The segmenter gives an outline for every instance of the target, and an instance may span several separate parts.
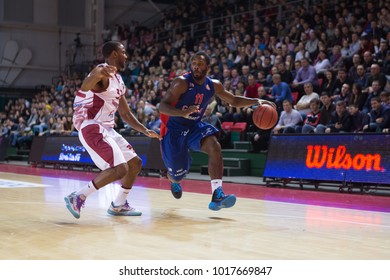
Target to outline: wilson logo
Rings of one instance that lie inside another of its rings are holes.
[[[306,166],[309,168],[316,168],[318,169],[323,168],[332,169],[358,170],[375,171],[379,171],[383,172],[384,168],[381,165],[381,154],[364,154],[360,153],[353,155],[347,152],[345,145],[341,145],[336,148],[325,145],[308,145],[307,147]]]

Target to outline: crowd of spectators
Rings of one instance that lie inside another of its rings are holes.
[[[370,1],[309,1],[309,7],[304,6],[308,1],[239,1],[235,4],[226,4],[222,0],[181,1],[174,10],[166,11],[163,19],[158,26],[151,28],[144,27],[135,22],[105,28],[102,35],[103,41],[118,40],[128,47],[129,61],[127,69],[121,74],[129,90],[127,97],[129,105],[139,120],[149,128],[159,131],[160,122],[158,111],[159,103],[174,78],[188,71],[191,54],[204,50],[211,58],[210,77],[221,81],[226,89],[237,95],[262,98],[276,102],[280,116],[279,122],[273,130],[263,131],[253,126],[251,116],[253,108],[236,109],[217,99],[211,105],[204,120],[216,122],[217,127],[224,122],[246,122],[248,133],[256,150],[265,150],[270,133],[314,133],[369,132],[389,133],[390,127],[390,6],[388,0]],[[13,145],[20,146],[34,135],[77,135],[71,123],[73,98],[81,83],[82,78],[64,77],[55,86],[43,89],[30,101],[22,99],[10,101],[1,115],[1,136],[9,136]],[[122,122],[118,116],[116,129],[122,133],[136,133]],[[206,27],[206,31],[201,36],[191,37],[191,31]],[[200,21],[207,23],[195,24],[190,28],[190,24]]]

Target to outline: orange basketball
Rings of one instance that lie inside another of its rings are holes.
[[[276,110],[272,106],[267,104],[263,104],[255,109],[252,116],[253,122],[258,128],[266,130],[269,129],[273,128],[276,124],[278,120],[278,114]]]

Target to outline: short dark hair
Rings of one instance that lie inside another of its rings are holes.
[[[372,97],[370,101],[372,102],[373,101],[377,101],[375,102],[381,103],[381,100],[379,96],[376,96]]]
[[[210,65],[210,58],[206,52],[200,51],[198,52],[194,55],[193,56],[191,59],[191,61],[195,58],[201,56],[203,56],[206,62],[207,66]]]
[[[114,50],[115,51],[119,50],[122,45],[120,42],[116,41],[109,41],[105,43],[102,48],[102,53],[104,57],[104,58],[108,58],[111,54]]]
[[[318,98],[314,98],[310,100],[309,104],[315,104],[320,105],[320,100]]]

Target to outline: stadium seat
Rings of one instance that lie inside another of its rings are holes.
[[[234,123],[232,122],[222,122],[221,125],[222,129],[227,132],[230,132],[232,128],[234,125]]]
[[[244,140],[245,140],[247,123],[245,122],[236,122],[232,128],[231,129],[231,139],[232,143],[237,141]]]
[[[298,102],[297,101],[299,95],[299,92],[292,92],[293,101],[293,105],[294,105]]]
[[[231,131],[241,132],[245,132],[246,131],[247,123],[245,122],[236,122],[231,129]]]

